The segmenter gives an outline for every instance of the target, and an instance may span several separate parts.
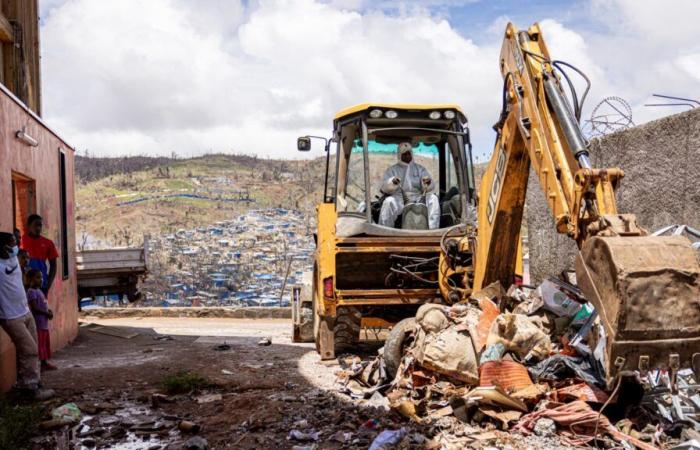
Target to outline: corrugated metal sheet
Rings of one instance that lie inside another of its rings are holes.
[[[533,383],[526,368],[520,363],[510,360],[499,360],[482,363],[479,369],[480,375],[479,386],[498,386],[507,392],[513,392],[531,386]]]

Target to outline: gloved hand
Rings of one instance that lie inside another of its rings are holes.
[[[384,183],[381,190],[384,194],[391,195],[395,193],[399,188],[401,183],[401,180],[397,177],[392,177]]]

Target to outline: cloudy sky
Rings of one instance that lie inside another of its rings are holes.
[[[482,160],[491,152],[494,136],[491,126],[499,114],[501,82],[497,64],[504,25],[510,20],[522,29],[539,20],[553,57],[573,63],[587,73],[594,84],[583,117],[606,96],[620,96],[632,105],[635,124],[685,109],[644,107],[653,92],[700,99],[700,42],[697,29],[700,1],[692,0],[559,0],[437,0],[415,1],[367,0],[41,0],[44,116],[81,154],[87,149],[92,155],[161,154],[195,155],[211,151],[245,153],[273,157],[296,157],[295,136],[310,133],[328,135],[334,111],[359,102],[456,102],[469,116],[476,153]]]

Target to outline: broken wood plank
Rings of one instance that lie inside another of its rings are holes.
[[[90,331],[93,332],[126,339],[130,339],[139,335],[140,333],[127,330],[121,328],[98,326],[100,327],[91,328]]]

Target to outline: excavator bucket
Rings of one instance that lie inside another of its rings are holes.
[[[700,265],[697,252],[684,236],[643,236],[639,237],[594,237],[586,241],[576,259],[576,273],[579,286],[597,310],[605,331],[606,360],[604,366],[609,387],[620,372],[638,370],[643,373],[656,369],[670,370],[672,381],[679,368],[691,368],[700,376]]]

